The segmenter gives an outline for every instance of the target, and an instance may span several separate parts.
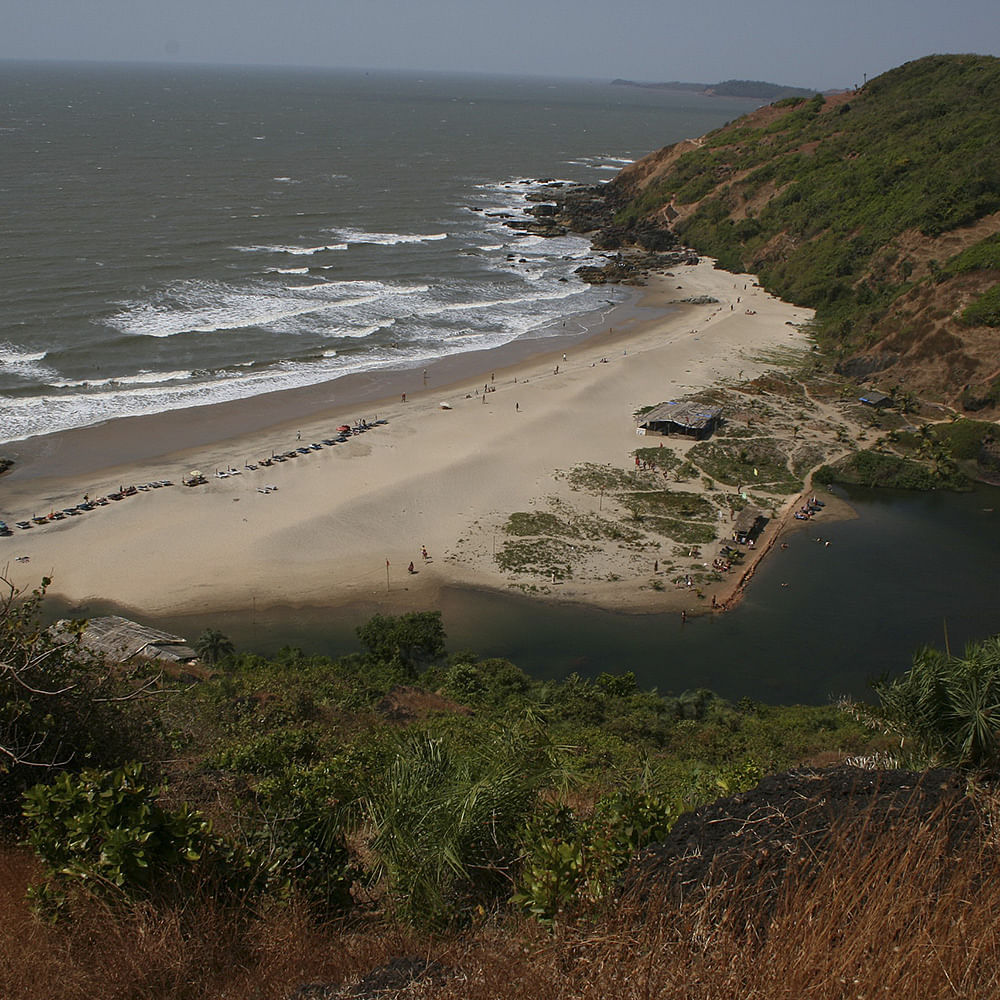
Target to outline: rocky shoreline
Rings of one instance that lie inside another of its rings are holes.
[[[577,185],[550,179],[541,179],[534,182],[538,188],[527,196],[533,204],[527,211],[528,218],[506,220],[505,225],[516,232],[548,238],[565,236],[572,233],[589,235],[594,250],[608,259],[603,266],[583,265],[574,272],[585,282],[592,284],[618,283],[643,286],[651,273],[662,273],[672,267],[698,264],[698,254],[680,244],[674,233],[665,225],[653,219],[646,218],[623,224],[617,221],[617,213],[628,202],[628,197],[614,181],[601,185]]]

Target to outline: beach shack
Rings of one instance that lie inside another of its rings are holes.
[[[762,531],[766,523],[767,519],[761,510],[755,507],[748,507],[741,511],[734,524],[732,538],[739,544],[749,544],[755,541]]]
[[[679,434],[701,440],[710,436],[721,419],[721,408],[689,399],[665,402],[638,417],[638,427],[641,433],[656,433],[664,435]]]
[[[82,644],[88,649],[113,661],[123,663],[139,658],[163,662],[167,664],[185,664],[197,659],[197,654],[187,643],[185,639],[118,616],[104,616],[88,620],[81,637]],[[69,623],[60,622],[56,625],[65,629]]]
[[[892,398],[887,394],[878,390],[873,389],[864,393],[859,397],[859,401],[863,404],[877,409],[881,409],[892,405]]]

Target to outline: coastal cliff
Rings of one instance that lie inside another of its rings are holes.
[[[702,137],[668,146],[629,166],[605,186],[559,191],[547,222],[578,231],[596,231],[596,248],[627,251],[604,271],[604,279],[634,278],[650,252],[693,250],[716,258],[723,268],[757,274],[768,292],[816,310],[815,332],[822,346],[833,354],[842,373],[939,400],[955,408],[995,417],[1000,405],[1000,62],[990,56],[929,56],[887,72],[856,91],[779,100]]]

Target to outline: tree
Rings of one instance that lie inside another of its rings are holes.
[[[357,629],[358,637],[370,655],[382,664],[400,668],[410,677],[415,677],[421,667],[425,667],[445,655],[445,633],[440,612],[412,612],[397,617],[376,614],[364,625]]]
[[[196,641],[195,650],[201,660],[210,666],[215,666],[221,661],[230,657],[235,653],[235,647],[232,641],[219,630],[210,628],[203,631]]]
[[[97,766],[116,766],[133,755],[140,739],[148,736],[149,719],[132,710],[129,703],[145,694],[159,691],[160,674],[144,675],[141,668],[125,671],[90,653],[80,644],[85,622],[68,622],[58,629],[42,627],[39,618],[48,578],[26,598],[4,577],[0,575],[0,816],[18,813],[20,793],[51,774]]]

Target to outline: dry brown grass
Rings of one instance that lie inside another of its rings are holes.
[[[638,998],[829,1000],[844,998],[985,998],[1000,995],[1000,863],[994,842],[977,834],[958,844],[943,821],[901,827],[876,839],[844,835],[826,863],[793,866],[781,891],[762,912],[737,879],[711,887],[678,907],[661,895],[634,896],[550,933],[528,920],[506,919],[446,938],[420,938],[384,927],[318,927],[294,907],[260,919],[235,920],[203,901],[182,913],[155,914],[140,910],[124,918],[96,908],[85,920],[57,929],[35,924],[20,899],[31,867],[24,855],[6,853],[0,871],[0,919],[5,927],[0,970],[0,996],[14,1000],[153,998],[289,998],[302,983],[351,983],[394,956],[415,955],[435,960],[445,969],[445,981],[379,994],[447,1000]]]

